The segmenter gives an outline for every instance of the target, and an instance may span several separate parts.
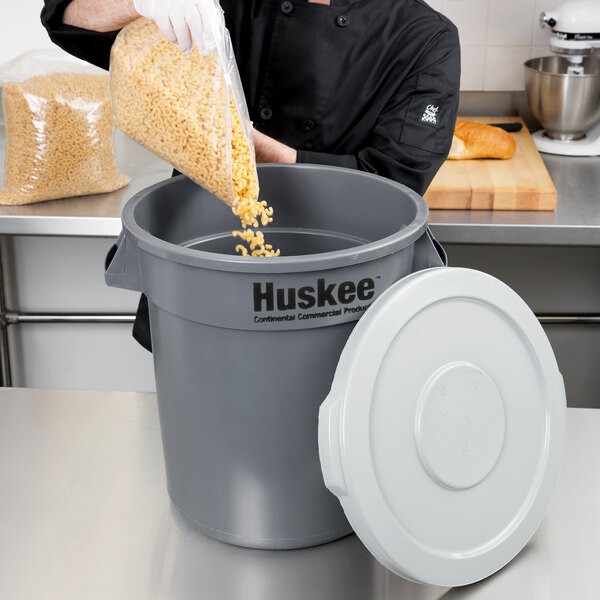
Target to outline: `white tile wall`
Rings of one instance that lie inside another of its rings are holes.
[[[40,13],[44,4],[42,0],[0,0],[0,65],[29,50],[40,48],[51,48],[53,45],[40,21]]]
[[[520,90],[524,88],[524,70],[523,63],[531,58],[531,51],[530,47],[518,46],[489,46],[487,48],[484,72],[484,85],[483,89],[486,91],[503,91]]]
[[[484,90],[484,85],[485,66],[486,56],[485,51],[479,46],[463,46],[461,50],[462,71],[461,76],[461,89],[466,90]]]
[[[459,29],[462,54],[462,66],[461,91],[512,91],[524,89],[523,63],[530,58],[551,54],[548,46],[550,33],[548,29],[542,30],[539,26],[539,13],[555,8],[562,0],[429,0],[430,6],[448,16]]]

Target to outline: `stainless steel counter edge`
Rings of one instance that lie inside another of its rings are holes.
[[[432,217],[430,221],[431,229],[434,235],[441,243],[450,244],[522,245],[569,246],[600,246],[600,231],[598,227],[579,225],[561,226],[553,225],[502,224],[452,223],[436,222],[435,214],[432,210]]]
[[[34,216],[22,216],[0,215],[0,235],[19,235],[73,237],[117,237],[122,228],[120,218],[108,217],[72,217]]]
[[[577,225],[566,226],[546,225],[441,222],[433,210],[430,219],[431,229],[434,235],[443,244],[545,245],[600,246],[600,227]],[[0,215],[0,235],[113,238],[117,237],[121,230],[121,219],[114,217],[90,217],[22,216]]]
[[[433,234],[442,243],[455,244],[536,245],[600,246],[600,227],[581,225],[537,225],[521,223],[482,223],[444,222],[440,216],[436,215],[436,211],[430,211],[430,223]],[[113,238],[117,238],[121,230],[121,217],[90,217],[34,215],[30,216],[20,216],[0,214],[0,235]]]

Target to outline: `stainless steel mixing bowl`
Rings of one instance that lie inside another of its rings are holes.
[[[593,56],[585,57],[583,61],[584,74],[577,75],[568,73],[570,63],[566,58],[559,56],[548,56],[529,60],[525,64],[526,91],[532,113],[545,129],[547,136],[553,139],[572,140],[583,138],[588,130],[600,120],[600,59]]]

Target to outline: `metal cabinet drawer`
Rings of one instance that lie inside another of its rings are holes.
[[[600,248],[592,247],[457,245],[445,244],[450,266],[459,266],[472,268],[488,273],[503,281],[518,293],[529,305],[536,314],[600,314]]]
[[[600,408],[600,326],[592,325],[571,325],[554,324],[543,326],[554,350],[565,384],[568,406],[575,407]]]

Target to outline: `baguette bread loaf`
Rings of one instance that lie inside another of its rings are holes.
[[[451,149],[448,158],[452,160],[475,159],[487,158],[508,159],[512,157],[516,150],[516,142],[510,134],[500,128],[469,121],[457,120]]]

